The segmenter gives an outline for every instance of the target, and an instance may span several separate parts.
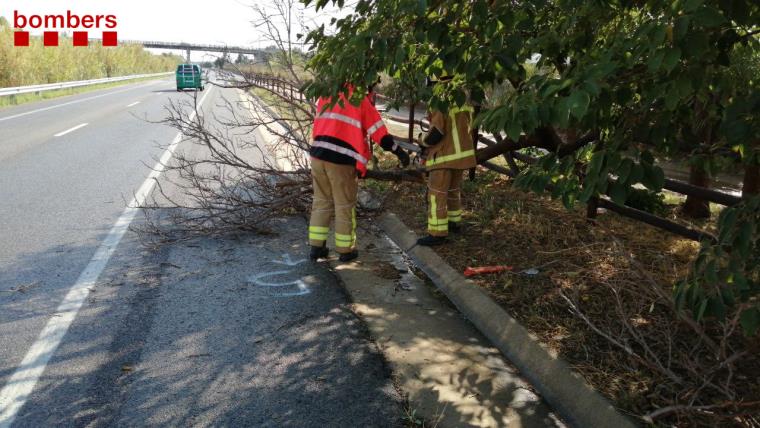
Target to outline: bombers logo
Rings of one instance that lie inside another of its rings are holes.
[[[115,29],[117,25],[117,19],[115,15],[77,15],[68,10],[66,14],[36,15],[24,15],[15,10],[13,16],[13,27],[20,30],[14,31],[14,46],[29,46],[29,32],[25,29],[46,29],[43,33],[43,46],[58,46],[59,31],[49,31],[50,29],[73,30],[73,46],[88,46],[89,41],[88,32],[83,30],[105,28],[111,30]],[[117,46],[117,32],[103,30],[102,35],[102,46]]]

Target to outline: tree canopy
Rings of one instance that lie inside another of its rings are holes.
[[[482,106],[476,122],[484,130],[505,135],[508,149],[536,147],[546,150],[539,162],[525,169],[515,183],[523,188],[542,193],[551,183],[552,195],[569,207],[602,195],[623,204],[637,183],[659,192],[665,177],[654,158],[679,154],[706,168],[722,161],[757,166],[760,148],[760,4],[753,0],[529,1],[359,0],[345,17],[333,19],[334,33],[323,25],[306,36],[314,48],[309,65],[317,77],[303,89],[312,97],[337,94],[348,81],[358,88],[368,87],[382,72],[409,82],[424,76],[451,76],[449,83],[436,86],[426,101],[430,107],[443,110],[469,102]],[[693,275],[676,289],[681,304],[692,309],[696,318],[725,316],[727,307],[741,309],[746,333],[753,334],[760,326],[760,310],[756,298],[760,291],[758,214],[756,202],[749,202],[727,210],[719,219],[720,243],[705,243]],[[343,0],[303,0],[319,9],[331,4],[343,7]]]

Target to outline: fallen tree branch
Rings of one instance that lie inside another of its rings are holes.
[[[728,402],[712,405],[692,406],[694,405],[674,405],[661,408],[642,416],[643,420],[648,423],[654,423],[654,420],[660,417],[673,413],[689,411],[687,412],[702,412],[712,410],[729,408],[734,407],[734,408],[749,407],[760,407],[760,401],[756,401],[752,402]]]
[[[605,198],[598,198],[598,206],[628,217],[651,225],[698,242],[705,240],[709,240],[713,242],[717,242],[717,238],[713,235],[701,230],[695,229],[679,224],[667,219],[627,206],[617,204]]]
[[[365,178],[370,179],[399,182],[404,181],[419,183],[424,182],[423,172],[422,170],[410,169],[384,170],[376,170],[372,169],[367,171]]]

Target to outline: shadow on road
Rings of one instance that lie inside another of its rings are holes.
[[[50,363],[35,390],[18,415],[15,426],[47,426],[61,424],[75,426],[137,426],[156,425],[189,426],[401,426],[403,410],[383,358],[368,339],[364,326],[350,310],[342,288],[326,267],[303,263],[293,266],[293,278],[302,278],[310,293],[282,299],[271,287],[259,287],[249,282],[250,274],[283,267],[272,262],[288,252],[296,262],[304,249],[297,244],[301,239],[245,236],[238,240],[198,239],[147,252],[131,233],[127,234]],[[63,296],[40,287],[0,300],[5,330],[13,320],[29,317],[47,318]],[[59,248],[40,254],[31,254],[13,267],[14,273],[27,270],[62,252],[94,252],[94,248]],[[300,238],[301,222],[284,226],[293,238]],[[16,367],[2,367],[0,378],[7,379]],[[8,283],[8,272],[2,273],[0,285]]]

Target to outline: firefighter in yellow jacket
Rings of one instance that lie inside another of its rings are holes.
[[[425,246],[441,245],[446,242],[449,231],[459,232],[462,218],[461,187],[464,171],[476,166],[475,150],[471,130],[473,108],[466,105],[460,107],[452,106],[448,112],[434,111],[429,112],[430,129],[421,139],[428,178],[428,236],[418,239],[417,244]]]

